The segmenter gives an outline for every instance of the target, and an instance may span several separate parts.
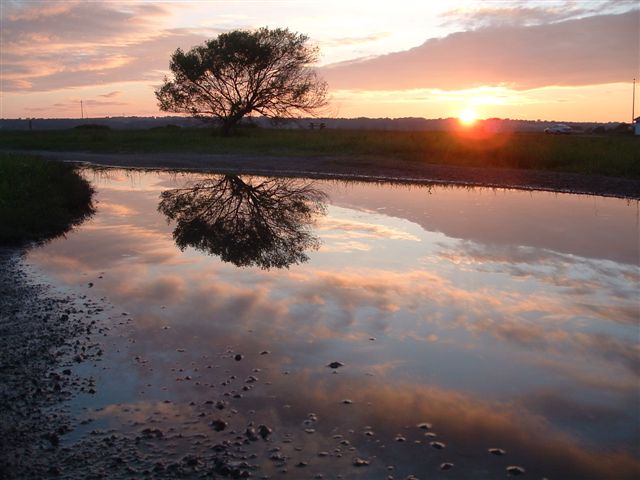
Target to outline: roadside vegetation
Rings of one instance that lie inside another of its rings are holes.
[[[14,149],[127,153],[180,152],[285,156],[320,156],[384,158],[395,158],[433,164],[484,167],[499,167],[570,172],[634,178],[640,178],[640,137],[616,135],[575,135],[559,136],[531,133],[466,134],[455,132],[421,132],[342,130],[265,129],[244,127],[231,137],[215,134],[209,129],[168,127],[146,130],[120,130],[98,129],[47,131],[5,131],[0,133],[0,149]]]
[[[65,234],[75,225],[79,224],[94,213],[92,198],[94,191],[90,184],[78,174],[74,166],[60,162],[46,161],[33,156],[13,154],[0,153],[0,245],[21,245],[31,241],[40,242]]]

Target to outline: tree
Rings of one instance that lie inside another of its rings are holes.
[[[223,134],[228,135],[244,116],[255,112],[267,117],[278,118],[289,117],[303,112],[309,114],[326,104],[326,84],[309,65],[317,61],[319,52],[317,48],[309,45],[307,36],[284,29],[261,28],[255,31],[237,30],[222,34],[186,52],[178,48],[172,55],[170,65],[173,79],[164,78],[164,84],[155,92],[161,111],[184,113],[207,119],[216,119],[220,122]]]
[[[181,250],[191,246],[240,267],[249,266],[258,266],[264,269],[285,267],[307,261],[306,250],[319,248],[319,240],[309,230],[317,215],[324,213],[326,196],[310,184],[291,179],[279,178],[254,180],[250,178],[242,179],[234,174],[211,177],[186,188],[163,191],[158,210],[177,223],[173,231],[174,241]]]

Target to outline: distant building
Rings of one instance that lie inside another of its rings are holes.
[[[635,135],[640,136],[640,117],[636,117],[634,120],[634,129]]]

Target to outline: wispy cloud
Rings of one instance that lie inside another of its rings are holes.
[[[189,48],[218,32],[211,30],[180,28],[168,29],[160,27],[171,12],[162,6],[130,3],[66,2],[52,5],[45,2],[29,2],[26,6],[22,4],[10,4],[3,16],[1,39],[3,45],[2,72],[2,91],[48,91],[64,88],[103,85],[119,82],[136,81],[159,81],[168,67],[170,53],[178,47]]]
[[[107,98],[112,98],[120,95],[123,93],[120,91],[111,91],[111,92],[104,94],[99,95],[100,97]]]
[[[441,16],[444,21],[444,25],[458,27],[464,30],[504,26],[527,26],[540,25],[597,15],[624,13],[638,7],[636,0],[594,0],[587,2],[578,2],[571,0],[559,1],[555,0],[537,4],[525,1],[495,2],[486,2],[478,3],[474,6],[454,8],[445,12]]]
[[[389,32],[380,32],[372,34],[363,36],[348,36],[335,38],[330,40],[326,40],[322,42],[322,46],[333,47],[342,46],[351,46],[374,42],[378,41],[391,35]]]

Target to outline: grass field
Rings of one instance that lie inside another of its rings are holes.
[[[93,190],[89,183],[77,174],[72,165],[42,160],[32,156],[0,153],[0,245],[18,245],[31,241],[43,241],[64,234],[74,225],[78,224],[93,213],[92,198]]]
[[[626,136],[592,136],[582,135],[556,136],[541,134],[468,134],[441,132],[420,132],[324,130],[247,129],[232,137],[222,137],[207,129],[162,128],[147,130],[108,130],[8,131],[0,132],[0,149],[16,149],[103,152],[180,152],[290,156],[357,156],[398,158],[435,164],[470,166],[503,167],[558,171],[640,178],[640,137]]]

